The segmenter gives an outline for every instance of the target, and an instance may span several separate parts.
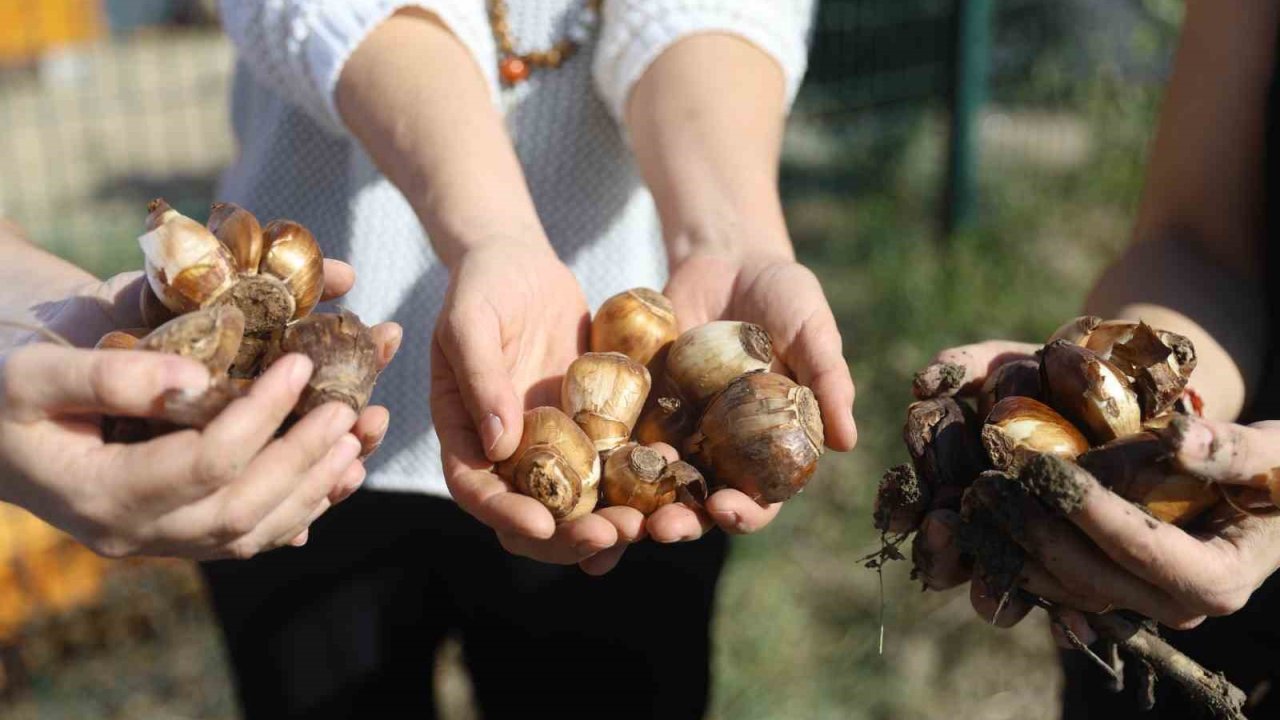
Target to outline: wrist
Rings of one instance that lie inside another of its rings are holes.
[[[795,254],[784,225],[780,220],[774,223],[732,219],[721,221],[687,224],[674,231],[663,232],[670,269],[674,270],[694,258],[716,258],[740,266],[756,265],[773,262],[794,262]]]

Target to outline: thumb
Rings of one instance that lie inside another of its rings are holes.
[[[3,390],[3,403],[21,419],[32,420],[60,413],[95,413],[128,416],[159,416],[161,409],[161,396],[168,390],[201,391],[208,387],[210,379],[206,368],[193,360],[175,355],[143,351],[89,350],[65,348],[49,344],[35,344],[16,350],[0,361],[0,386]]]
[[[509,458],[516,449],[523,431],[523,406],[516,394],[509,370],[505,366],[500,323],[490,307],[459,305],[446,311],[436,332],[440,347],[454,377],[462,402],[471,418],[486,457],[495,462]]]

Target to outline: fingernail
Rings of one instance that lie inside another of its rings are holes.
[[[290,542],[290,545],[294,547],[301,547],[306,545],[309,539],[309,528],[301,533]]]
[[[740,533],[747,531],[742,520],[738,513],[731,511],[720,511],[712,513],[716,521],[722,528],[729,529]]]
[[[288,379],[291,389],[295,392],[300,392],[306,385],[311,377],[313,366],[311,361],[308,357],[301,355],[294,355],[287,360],[292,364],[288,367]]]
[[[502,421],[496,414],[490,413],[482,420],[480,428],[481,438],[485,448],[486,455],[491,455],[494,449],[504,433],[504,427]]]
[[[389,340],[384,350],[383,364],[389,364],[396,354],[401,346],[403,338],[403,333],[399,332]]]
[[[361,444],[354,436],[347,434],[340,439],[331,451],[331,466],[336,470],[345,470],[357,457],[361,449]]]

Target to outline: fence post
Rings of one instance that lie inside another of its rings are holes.
[[[979,159],[979,114],[986,99],[992,14],[992,0],[956,0],[953,40],[953,72],[949,98],[950,114],[948,165],[944,190],[944,231],[947,236],[968,226],[975,220],[978,190],[977,168]]]

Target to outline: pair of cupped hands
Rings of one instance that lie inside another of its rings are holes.
[[[22,505],[104,555],[173,555],[199,559],[244,558],[281,546],[305,544],[311,523],[358,488],[365,478],[364,460],[382,440],[390,419],[385,407],[371,406],[358,415],[336,402],[311,412],[279,438],[274,437],[310,377],[312,366],[304,355],[286,355],[203,430],[187,429],[133,445],[104,443],[98,426],[101,415],[163,418],[161,398],[167,390],[201,391],[210,376],[201,364],[177,356],[133,351],[90,351],[43,342],[20,345],[0,358],[0,499]],[[508,551],[546,562],[580,564],[586,572],[604,573],[616,565],[627,545],[649,537],[664,543],[696,539],[717,524],[731,533],[749,533],[766,526],[779,512],[731,489],[713,493],[703,512],[674,504],[647,518],[631,508],[607,508],[559,527],[541,503],[517,493],[490,470],[494,462],[510,457],[522,435],[522,411],[540,405],[558,405],[560,381],[571,361],[585,351],[590,314],[577,281],[551,250],[498,247],[468,251],[453,267],[450,287],[432,342],[431,405],[449,487],[458,505],[494,530]],[[835,450],[851,450],[857,438],[851,410],[854,390],[836,324],[815,276],[788,257],[692,256],[676,266],[667,289],[684,329],[722,317],[751,321],[768,329],[784,368],[816,392],[824,416],[827,442]],[[46,327],[84,348],[112,329],[143,326],[138,305],[141,273],[126,273],[82,288],[39,311]],[[325,260],[325,301],[342,296],[355,284],[354,270],[343,262]],[[400,344],[402,329],[392,322],[373,326],[380,369],[390,362]]]
[[[1190,532],[1154,519],[1083,472],[1079,473],[1083,502],[1066,516],[1055,515],[1034,499],[1024,498],[1022,531],[1012,534],[1026,555],[1016,582],[1020,588],[1051,603],[1056,622],[1050,626],[1058,645],[1068,649],[1074,646],[1064,629],[1070,629],[1086,645],[1098,639],[1085,614],[1121,610],[1135,611],[1174,629],[1191,629],[1209,617],[1229,615],[1243,608],[1253,594],[1280,566],[1280,516],[1245,512],[1253,495],[1267,499],[1266,481],[1280,479],[1280,422],[1270,421],[1246,426],[1194,417],[1175,451],[1175,463],[1192,473],[1236,489],[1238,502],[1220,504]],[[956,545],[961,516],[951,509],[934,509],[924,517],[914,555],[926,587],[939,591],[970,582],[970,601],[979,615],[996,626],[1011,627],[1023,619],[1035,605],[1025,594],[996,592],[984,582],[982,568],[971,568]],[[989,374],[1005,363],[1033,356],[1039,346],[1007,341],[990,341],[942,351],[933,362],[957,364],[965,373],[960,395],[977,394]]]

